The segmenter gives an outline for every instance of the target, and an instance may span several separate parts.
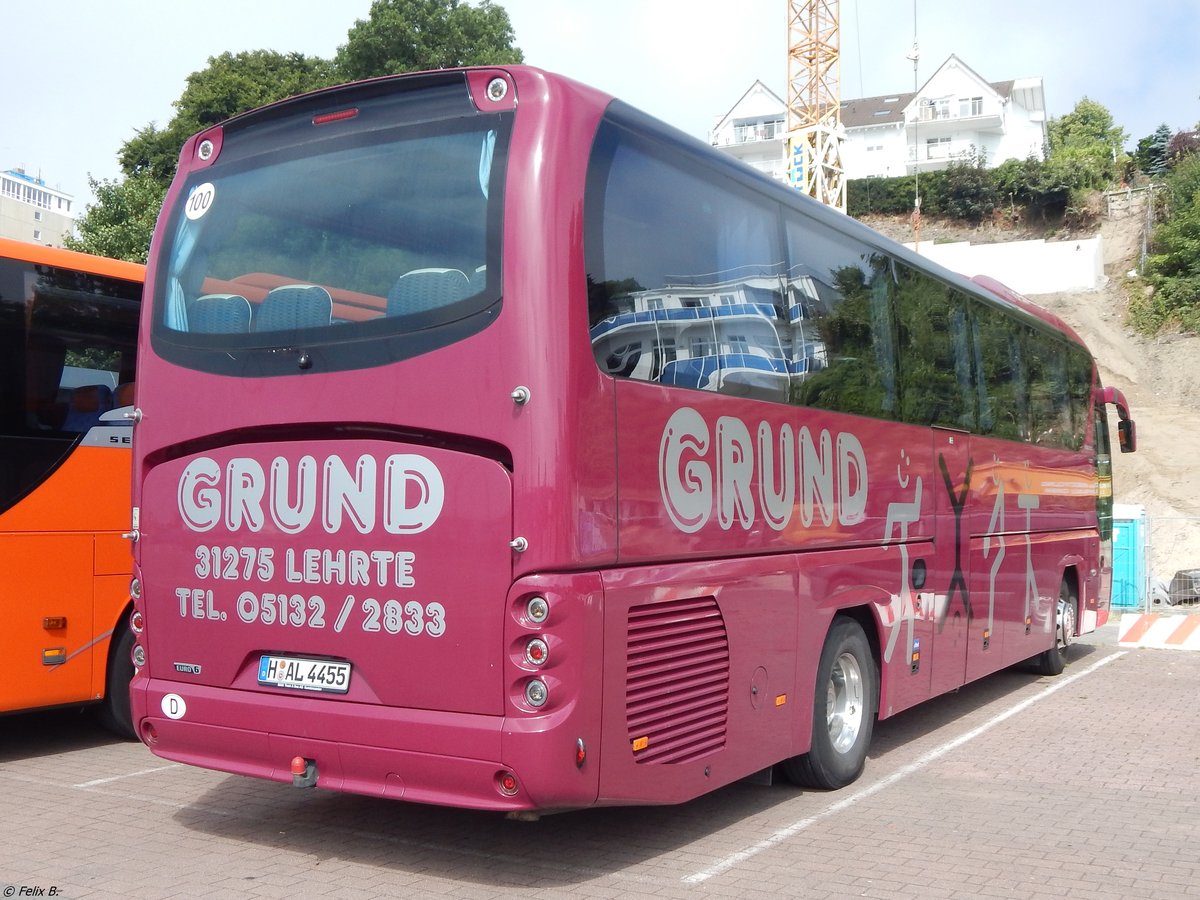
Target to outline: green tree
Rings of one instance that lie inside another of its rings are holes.
[[[175,171],[181,147],[190,135],[248,110],[333,83],[407,71],[464,65],[521,63],[523,55],[513,44],[513,32],[505,9],[488,0],[474,6],[460,0],[374,0],[368,19],[356,21],[334,60],[265,50],[224,53],[210,58],[206,67],[190,75],[179,99],[174,102],[175,114],[163,128],[149,122],[121,147],[118,157],[126,182],[92,183],[97,200],[76,223],[78,247],[115,248],[121,252],[94,250],[133,259],[146,259],[153,222]],[[151,210],[140,205],[154,195],[158,194]],[[127,234],[119,234],[126,215]]]
[[[1086,97],[1077,103],[1072,112],[1048,121],[1049,151],[1047,161],[1059,161],[1078,171],[1078,177],[1070,179],[1075,189],[1101,189],[1119,180],[1127,159],[1123,149],[1128,136],[1114,121],[1108,109],[1101,104]]]
[[[330,84],[335,80],[332,62],[296,53],[283,54],[266,49],[210,57],[205,68],[189,75],[183,94],[173,103],[176,113],[165,128],[159,129],[152,123],[139,130],[118,152],[122,171],[128,176],[146,174],[167,186],[174,174],[180,149],[189,136],[247,110]]]
[[[126,177],[122,180],[98,181],[89,176],[89,184],[97,202],[89,205],[76,223],[78,237],[68,236],[63,243],[69,249],[141,263],[145,263],[155,224],[166,190],[165,186],[151,175],[143,173]]]
[[[1048,132],[1051,155],[1062,148],[1073,147],[1091,148],[1100,144],[1111,154],[1123,154],[1123,147],[1128,135],[1116,125],[1110,112],[1105,106],[1085,96],[1077,103],[1072,112],[1050,120],[1048,124]]]
[[[327,60],[298,53],[280,53],[268,50],[255,50],[232,54],[228,52],[209,58],[206,68],[189,76],[184,92],[173,105],[177,111],[169,127],[189,135],[248,110],[288,97],[329,85],[336,81],[333,64]]]
[[[1153,133],[1139,140],[1134,155],[1138,170],[1151,177],[1163,175],[1168,171],[1168,148],[1172,136],[1169,126],[1164,123],[1157,128]]]
[[[67,243],[77,249],[137,261],[145,261],[157,214],[176,169],[180,147],[190,135],[248,109],[328,84],[334,79],[332,62],[296,53],[282,54],[274,51],[260,50],[211,56],[206,67],[190,75],[181,97],[172,104],[177,111],[167,126],[161,129],[151,122],[123,144],[117,156],[125,178],[121,181],[89,181],[96,199],[75,224],[78,236]]]
[[[513,43],[514,35],[507,12],[490,0],[483,0],[476,8],[461,0],[374,0],[367,19],[359,19],[349,31],[347,42],[339,48],[334,61],[339,78],[347,81],[403,72],[473,65],[503,65],[523,62],[523,54]]]

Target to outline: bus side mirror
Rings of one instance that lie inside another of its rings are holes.
[[[1130,419],[1123,419],[1118,422],[1118,434],[1119,446],[1122,453],[1129,453],[1136,451],[1136,430],[1134,421]]]

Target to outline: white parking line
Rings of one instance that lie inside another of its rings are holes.
[[[140,770],[135,772],[90,781],[73,785],[74,788],[90,788],[113,782],[183,767],[182,764],[172,764],[170,765],[162,766]]]
[[[1102,658],[1087,668],[1066,678],[1057,680],[1039,693],[1020,702],[973,729],[937,747],[886,777],[826,807],[815,814],[778,830],[762,840],[721,860],[715,864],[683,878],[684,883],[699,884],[793,837],[814,824],[830,817],[914,774],[953,750],[975,739],[996,726],[1056,692],[1089,675],[1101,667],[1125,655],[1127,651],[1121,651]]]

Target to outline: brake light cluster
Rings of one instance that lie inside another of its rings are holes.
[[[138,670],[142,669],[146,663],[146,652],[142,642],[142,636],[145,630],[145,622],[144,615],[141,609],[142,592],[142,585],[140,580],[136,575],[131,579],[129,591],[134,607],[130,615],[129,625],[134,637],[134,645],[131,652],[132,662]]]
[[[541,710],[550,698],[548,681],[543,672],[550,660],[553,638],[542,629],[550,618],[550,603],[544,596],[536,595],[525,600],[523,610],[518,604],[516,619],[523,630],[535,632],[520,635],[515,653],[517,665],[523,672],[523,687],[521,695],[528,709]]]

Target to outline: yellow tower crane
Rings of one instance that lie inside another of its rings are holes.
[[[843,133],[840,110],[840,43],[839,0],[788,0],[788,89],[787,114],[789,166],[790,180],[793,186],[824,203],[845,212],[846,208],[846,185],[841,159],[841,144]]]

